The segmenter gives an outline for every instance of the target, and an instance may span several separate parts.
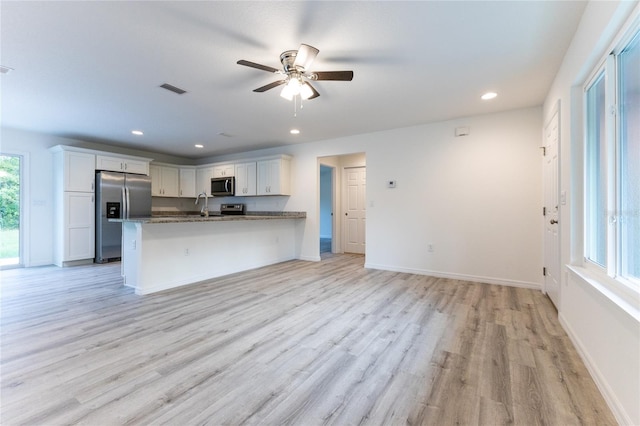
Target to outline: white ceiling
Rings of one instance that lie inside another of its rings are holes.
[[[242,1],[46,2],[1,1],[0,64],[15,69],[0,76],[3,126],[193,158],[333,138],[511,109],[541,105],[578,24],[586,3],[581,1],[361,2],[246,2]],[[235,64],[240,58],[280,69],[279,56],[283,50],[297,49],[302,42],[319,48],[313,71],[354,70],[353,82],[324,81],[313,83],[322,96],[305,102],[294,118],[294,104],[279,97],[279,88],[259,94],[251,90],[276,80],[279,76]],[[165,82],[188,91],[179,96],[158,87]],[[481,101],[479,96],[490,89],[500,94],[494,101]],[[132,129],[144,130],[144,137],[130,134]],[[295,137],[288,133],[294,126],[302,131]],[[199,142],[205,149],[193,148]]]

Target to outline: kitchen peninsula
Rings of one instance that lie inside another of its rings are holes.
[[[221,276],[298,258],[306,214],[302,212],[249,212],[245,215],[225,216],[215,215],[204,217],[196,215],[182,216],[163,216],[129,219],[110,219],[123,223],[122,272],[125,285],[135,289],[136,294],[144,295]]]

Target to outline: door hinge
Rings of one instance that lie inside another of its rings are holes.
[[[546,276],[546,267],[543,267],[543,276]]]
[[[542,151],[543,156],[546,156],[546,146],[542,146],[539,148],[543,150]]]
[[[546,207],[543,207],[543,216],[546,216]]]

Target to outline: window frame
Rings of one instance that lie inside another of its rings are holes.
[[[622,228],[620,220],[621,208],[621,199],[619,191],[621,187],[621,177],[620,138],[622,133],[619,102],[620,98],[620,70],[618,66],[619,56],[640,31],[640,17],[635,13],[630,25],[626,25],[613,43],[607,54],[590,73],[583,86],[583,157],[583,201],[582,205],[583,225],[583,249],[582,256],[584,268],[589,272],[590,276],[617,296],[637,309],[640,307],[640,279],[622,276]],[[605,80],[605,106],[604,135],[605,141],[604,160],[606,184],[606,222],[605,263],[604,267],[589,258],[590,250],[589,222],[588,218],[590,198],[588,182],[588,174],[589,152],[587,148],[589,139],[588,116],[589,106],[588,91],[599,79],[602,74]]]

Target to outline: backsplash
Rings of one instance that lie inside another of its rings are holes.
[[[241,203],[245,204],[247,212],[255,211],[268,212],[277,212],[284,211],[290,196],[265,196],[263,197],[209,197],[208,204],[210,211],[220,211],[220,204],[237,203]],[[195,205],[195,198],[176,198],[152,197],[152,212],[165,212],[188,213],[196,211],[199,212],[204,200]]]

